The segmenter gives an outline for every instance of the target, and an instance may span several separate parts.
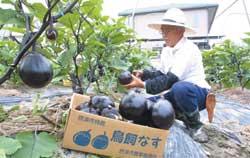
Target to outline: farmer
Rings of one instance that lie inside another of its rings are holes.
[[[187,21],[183,12],[179,9],[175,8],[170,8],[164,15],[161,21],[156,22],[148,25],[151,28],[157,30],[161,33],[165,42],[165,46],[162,51],[160,61],[160,70],[146,70],[133,72],[133,80],[130,84],[124,85],[128,89],[136,87],[145,88],[147,93],[153,94],[157,94],[161,93],[163,95],[157,95],[148,99],[155,101],[160,98],[163,97],[172,103],[175,110],[176,118],[184,122],[187,128],[197,130],[203,125],[201,124],[199,111],[200,111],[206,108],[206,101],[207,103],[207,107],[210,123],[212,120],[215,101],[214,95],[208,95],[210,88],[209,84],[206,82],[205,77],[201,53],[197,46],[187,39],[183,34],[190,33],[194,33],[193,29],[187,25]]]

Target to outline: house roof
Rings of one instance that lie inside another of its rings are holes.
[[[122,16],[132,16],[133,13],[133,11],[135,16],[139,15],[143,15],[153,13],[159,13],[163,12],[164,13],[170,8],[178,8],[184,10],[192,10],[203,9],[207,9],[208,11],[208,31],[210,31],[218,6],[218,4],[216,3],[169,3],[171,4],[154,7],[142,8],[132,9],[124,10],[117,15]]]
[[[135,15],[144,14],[152,13],[165,12],[170,8],[178,8],[184,10],[205,9],[203,8],[218,8],[218,4],[216,3],[183,3],[169,3],[171,4],[156,7],[140,8],[135,9]],[[134,9],[128,9],[123,11],[118,14],[120,16],[128,16],[133,14]]]

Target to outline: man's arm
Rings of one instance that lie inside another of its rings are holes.
[[[179,79],[176,75],[171,72],[169,72],[166,74],[161,73],[161,74],[153,78],[149,79],[144,82],[139,78],[133,75],[132,76],[133,79],[132,82],[126,85],[122,85],[128,89],[136,87],[143,88],[145,88],[147,93],[154,94],[156,94],[164,91],[167,90],[172,87],[172,85],[178,81],[179,81]]]
[[[146,92],[152,94],[156,94],[162,92],[171,88],[173,84],[177,82],[178,81],[179,81],[178,77],[174,74],[170,72],[166,73],[168,74],[163,74],[151,79],[146,80],[145,82],[145,86]]]
[[[160,72],[162,71],[151,69],[153,70],[145,69],[144,69],[142,73],[141,79],[144,81],[146,81],[146,80],[154,78],[160,76],[164,75],[164,73]]]

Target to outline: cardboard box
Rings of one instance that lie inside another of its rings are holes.
[[[90,97],[83,95],[73,94],[70,107],[70,111],[68,117],[64,135],[63,143],[63,147],[70,149],[103,155],[115,157],[124,157],[129,158],[133,157],[160,158],[164,157],[164,149],[166,141],[169,131],[143,126],[121,121],[108,118],[100,116],[79,111],[75,109],[79,104],[84,102],[89,101]]]

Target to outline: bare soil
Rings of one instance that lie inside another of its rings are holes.
[[[62,135],[65,118],[63,118],[64,113],[67,113],[67,110],[69,107],[70,98],[68,97],[62,96],[64,97],[56,97],[50,100],[45,111],[44,112],[34,111],[32,110],[32,106],[27,106],[19,105],[19,108],[14,110],[9,109],[8,112],[8,117],[2,122],[0,122],[0,135],[10,136],[20,132],[31,131],[45,131],[56,134],[59,138],[62,138]]]
[[[208,157],[215,158],[224,158],[228,157],[241,158],[249,158],[250,156],[250,126],[241,126],[236,122],[227,122],[222,126],[229,126],[234,128],[239,131],[232,131],[222,127],[218,127],[211,125],[204,125],[202,129],[202,135],[200,139],[195,140],[200,143],[203,147],[203,148],[206,152]]]
[[[208,153],[208,157],[218,158],[223,157],[250,158],[250,125],[244,126],[239,125],[236,120],[236,122],[226,122],[219,127],[215,127],[211,125],[205,125],[202,130],[205,135],[205,139],[197,141],[203,146],[204,150]],[[70,96],[64,96],[60,97],[55,97],[49,100],[49,106],[47,112],[44,114],[45,118],[40,116],[32,115],[32,110],[26,107],[22,107],[20,110],[9,112],[9,115],[6,121],[0,123],[0,135],[12,135],[19,132],[26,131],[46,131],[54,133],[60,137],[61,137],[63,132],[63,128],[59,128],[62,121],[62,116],[70,102]],[[216,93],[222,95],[230,100],[238,102],[247,106],[250,106],[250,90],[241,90],[241,88],[232,88],[221,91],[217,91]],[[18,96],[23,97],[32,94],[34,91],[27,87],[12,87],[5,85],[0,87],[0,96]]]
[[[231,100],[236,101],[242,104],[250,105],[250,90],[246,89],[242,90],[241,88],[230,88],[232,89],[228,89],[221,91],[223,92],[219,92],[219,94],[220,94]]]

